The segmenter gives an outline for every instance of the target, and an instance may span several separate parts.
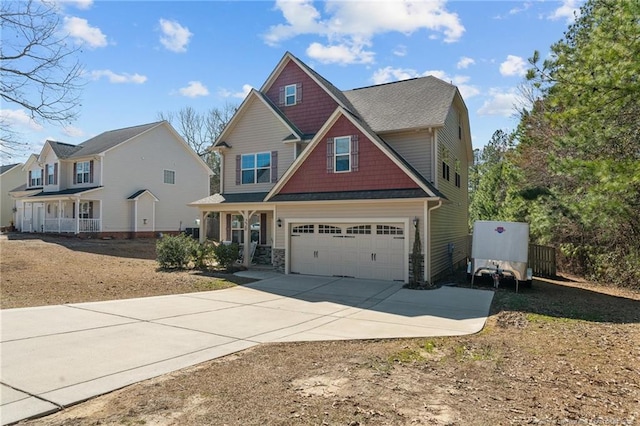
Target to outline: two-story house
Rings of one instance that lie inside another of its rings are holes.
[[[21,232],[68,233],[126,238],[140,236],[153,236],[159,232],[176,232],[194,226],[198,212],[186,203],[209,194],[209,178],[212,172],[205,162],[201,159],[167,121],[153,123],[104,132],[78,145],[47,141],[38,155],[33,154],[23,167],[27,174],[27,184],[11,192],[12,196],[22,203],[18,219]]]
[[[272,265],[285,273],[293,273],[409,281],[411,253],[417,229],[422,245],[423,276],[430,281],[466,260],[468,227],[468,170],[473,158],[467,109],[457,87],[431,76],[344,91],[338,89],[291,53],[286,53],[261,88],[250,92],[212,148],[221,155],[221,193],[193,202],[203,219],[210,212],[220,212],[221,239],[241,243],[254,240],[262,250],[271,250]],[[245,264],[248,260],[249,244],[245,244]]]
[[[10,195],[10,191],[25,183],[25,174],[22,167],[22,162],[0,166],[0,228],[9,230],[15,227],[15,220],[17,211],[17,207],[15,202]]]

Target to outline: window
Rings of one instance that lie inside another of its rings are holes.
[[[167,184],[175,184],[175,171],[165,169],[164,172],[164,183]]]
[[[292,232],[296,234],[309,233],[314,233],[314,228],[316,227],[312,224],[308,225],[303,225],[297,226],[292,229]]]
[[[460,188],[461,186],[460,164],[460,161],[456,159],[455,162],[455,183],[456,187]]]
[[[233,243],[244,244],[244,220],[242,215],[232,215],[231,224],[231,240]]]
[[[342,232],[341,228],[336,226],[320,224],[319,226],[318,224],[318,233],[323,234],[341,234]]]
[[[349,172],[351,168],[350,166],[351,144],[351,138],[347,136],[348,137],[339,137],[334,139],[334,162],[335,160],[334,168],[335,172]]]
[[[443,147],[442,150],[441,154],[442,162],[442,178],[447,180],[448,182],[450,179],[450,172],[449,157],[449,153],[447,149]]]
[[[296,85],[289,85],[285,86],[285,106],[291,106],[296,104],[297,96],[297,90]]]
[[[376,234],[379,235],[403,235],[403,229],[399,227],[392,226],[386,225],[377,225]]]
[[[355,226],[347,228],[346,233],[349,234],[364,234],[368,235],[371,234],[371,225],[357,225],[359,226]]]
[[[93,202],[80,202],[79,207],[79,218],[82,219],[89,219],[93,217]]]
[[[90,183],[91,167],[89,160],[84,162],[79,162],[74,165],[76,170],[75,175],[75,183]]]
[[[54,166],[53,164],[47,164],[46,167],[46,184],[49,185],[53,185],[55,181]]]
[[[268,153],[246,154],[241,156],[241,183],[244,184],[267,183],[271,182],[271,153],[267,152]]]
[[[29,186],[31,187],[35,187],[42,186],[42,170],[40,169],[36,169],[38,170],[33,170],[29,172],[30,179],[29,180]]]

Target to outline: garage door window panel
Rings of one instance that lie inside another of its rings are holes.
[[[347,228],[346,233],[349,234],[364,235],[368,235],[372,234],[371,225],[357,225],[359,226],[354,226]]]
[[[306,224],[308,225],[303,225],[297,226],[292,229],[293,234],[305,234],[314,233],[315,227],[315,225],[311,224]]]
[[[318,224],[318,233],[321,234],[342,234],[342,230],[340,227],[329,225],[320,224],[319,226]]]
[[[403,235],[403,228],[387,225],[377,225],[377,227],[376,231],[377,235]]]

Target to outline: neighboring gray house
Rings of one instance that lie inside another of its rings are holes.
[[[221,155],[221,193],[191,203],[200,210],[201,225],[210,212],[220,212],[221,239],[242,243],[250,241],[257,243],[258,257],[270,259],[274,266],[286,273],[294,273],[407,281],[411,279],[410,255],[417,227],[423,245],[422,268],[427,281],[447,272],[453,265],[466,263],[468,226],[468,172],[473,156],[467,108],[456,86],[431,76],[345,91],[341,91],[293,55],[286,53],[260,89],[251,91],[212,148]],[[250,244],[243,244],[248,255]],[[206,235],[206,229],[201,229],[200,236]]]
[[[15,200],[10,196],[9,192],[25,183],[26,175],[22,168],[23,164],[21,163],[16,163],[14,164],[0,166],[0,228],[4,229],[8,229],[14,226],[17,209]]]
[[[209,179],[212,172],[206,164],[188,145],[167,121],[162,121],[105,132],[78,145],[47,141],[38,155],[32,155],[23,167],[25,174],[25,185],[12,192],[12,196],[23,204],[17,221],[22,232],[90,234],[123,238],[139,236],[152,236],[159,232],[176,232],[194,226],[198,211],[186,205],[189,201],[209,195]]]

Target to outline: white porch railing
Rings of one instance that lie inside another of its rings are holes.
[[[51,233],[76,233],[76,219],[70,218],[60,218],[58,219],[45,219],[44,228],[44,232]],[[101,224],[101,219],[79,219],[79,233],[95,233],[100,232]]]

